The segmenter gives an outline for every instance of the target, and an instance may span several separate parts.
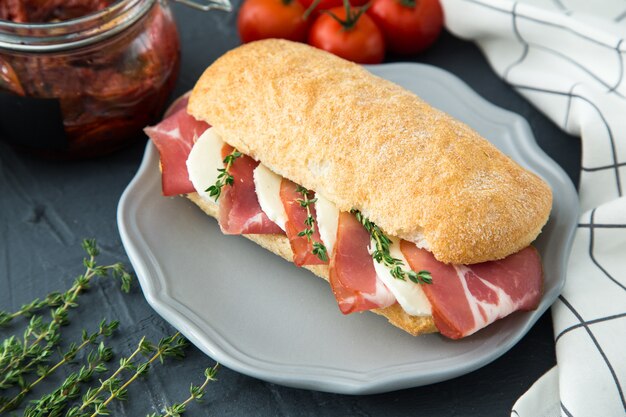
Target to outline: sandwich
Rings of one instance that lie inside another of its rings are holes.
[[[301,43],[271,39],[246,44],[226,53],[206,69],[189,95],[176,102],[160,124],[144,129],[159,151],[164,195],[185,195],[207,214],[217,219],[224,234],[243,235],[266,249],[328,281],[342,314],[369,311],[385,316],[390,323],[413,335],[436,332],[453,339],[463,338],[516,311],[536,309],[542,295],[543,273],[539,254],[532,244],[549,218],[553,194],[545,182],[510,159],[465,124],[432,107],[404,88],[375,76],[360,66]]]

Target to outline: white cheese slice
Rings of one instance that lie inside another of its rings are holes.
[[[253,176],[257,197],[260,205],[265,214],[284,231],[287,219],[287,215],[280,197],[280,190],[282,177],[278,175],[262,164],[260,164],[254,169]]]
[[[395,297],[399,304],[407,314],[415,316],[422,316],[431,315],[432,311],[431,305],[426,296],[420,284],[416,284],[408,279],[402,280],[394,278],[391,274],[391,269],[373,259],[372,260],[377,276],[387,287]],[[398,259],[403,262],[405,269],[409,269],[409,265],[400,248],[400,240],[394,237],[390,237],[391,242],[390,247],[390,255],[394,258]],[[376,242],[372,239],[370,243],[370,253],[376,248]]]
[[[339,211],[334,204],[321,195],[316,193],[317,202],[315,204],[317,223],[321,239],[327,249],[329,256],[331,255],[336,240],[338,224]]]
[[[205,200],[216,204],[215,198],[210,196],[205,190],[216,183],[219,173],[218,169],[224,168],[223,158],[221,152],[224,143],[214,130],[213,128],[209,128],[199,137],[193,146],[186,162],[189,178],[200,197]]]

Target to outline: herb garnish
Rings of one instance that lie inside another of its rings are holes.
[[[139,341],[136,349],[127,357],[120,359],[119,366],[108,379],[101,381],[98,388],[90,388],[83,397],[81,405],[72,408],[67,412],[67,417],[95,417],[99,415],[110,415],[109,404],[116,399],[124,401],[127,397],[128,387],[138,378],[148,372],[152,363],[158,360],[162,363],[164,358],[171,357],[180,359],[184,357],[184,350],[188,343],[178,332],[171,336],[162,338],[156,346],[144,337]],[[122,374],[127,370],[131,376],[124,381]],[[150,358],[143,360],[134,360],[140,354]]]
[[[0,311],[0,328],[8,328],[20,318],[29,318],[22,337],[11,336],[0,341],[0,394],[11,393],[8,397],[0,395],[0,416],[17,408],[55,374],[65,373],[65,379],[52,391],[37,399],[30,400],[23,413],[23,417],[94,417],[111,414],[110,403],[126,399],[128,387],[149,371],[153,363],[169,357],[182,358],[188,342],[179,333],[163,338],[155,345],[143,337],[133,353],[120,359],[119,366],[109,375],[108,363],[114,356],[113,349],[105,344],[121,323],[117,321],[101,320],[96,331],[88,332],[83,329],[81,338],[67,347],[61,339],[61,329],[70,324],[70,310],[77,308],[80,296],[87,290],[96,278],[111,275],[121,281],[122,290],[127,293],[130,288],[131,275],[120,262],[110,265],[100,265],[95,261],[99,253],[95,240],[83,240],[83,247],[89,256],[82,259],[86,271],[77,278],[71,288],[63,292],[52,292],[44,299],[37,299],[13,312]],[[215,380],[218,364],[204,371],[205,381],[200,385],[191,385],[188,398],[182,402],[166,407],[161,417],[180,417],[191,403],[201,400],[209,382]],[[42,310],[49,310],[52,317],[46,321]],[[77,362],[84,363],[77,369]],[[142,360],[139,355],[147,357]],[[100,376],[96,382],[96,375]]]
[[[207,188],[204,192],[208,192],[210,197],[214,197],[216,202],[218,200],[221,194],[222,188],[226,185],[233,185],[234,181],[233,176],[228,172],[233,163],[236,159],[242,156],[242,153],[236,149],[232,149],[234,150],[222,160],[225,165],[225,168],[219,168],[218,170],[220,173],[217,180],[215,184]]]
[[[78,371],[70,373],[67,377],[55,391],[45,395],[37,400],[31,401],[24,412],[24,417],[36,417],[61,415],[61,414],[71,402],[80,396],[82,390],[80,385],[89,383],[95,374],[101,374],[107,371],[107,364],[113,357],[113,351],[102,342],[89,353],[87,357],[87,365],[82,365]]]
[[[118,326],[117,322],[101,322],[98,332],[91,334],[83,333],[82,343],[72,345],[64,352],[59,350],[61,339],[61,327],[70,324],[70,311],[78,306],[78,299],[85,292],[96,277],[104,278],[111,275],[121,281],[121,288],[126,293],[130,290],[131,275],[120,262],[110,265],[100,265],[95,261],[99,253],[95,240],[86,238],[82,245],[88,256],[82,260],[86,271],[76,278],[71,288],[63,292],[52,292],[42,300],[37,299],[13,312],[0,311],[0,327],[7,327],[20,316],[30,318],[22,337],[11,336],[0,342],[0,392],[17,386],[19,390],[18,394],[11,398],[0,396],[0,414],[18,407],[28,392],[43,380],[73,358],[90,344],[97,343],[96,339],[108,337]],[[51,318],[47,321],[41,311],[49,308]],[[49,365],[57,352],[60,358],[55,365]],[[38,377],[34,382],[27,382],[34,374]]]
[[[110,272],[114,278],[121,280],[121,290],[127,293],[130,289],[131,276],[121,263],[117,263],[105,266],[98,265],[95,260],[99,254],[99,250],[94,239],[85,239],[82,243],[83,248],[89,257],[83,259],[83,264],[86,269],[85,273],[76,278],[71,288],[62,293],[56,291],[48,294],[44,300],[36,299],[28,304],[22,305],[18,311],[11,313],[0,311],[0,327],[6,326],[13,320],[19,317],[39,318],[40,316],[35,315],[38,311],[47,307],[51,309],[52,317],[52,327],[56,326],[66,325],[68,321],[68,310],[77,307],[76,300],[82,292],[89,288],[91,281],[96,277],[108,277]],[[38,343],[42,340],[51,338],[50,332],[55,329],[51,328],[49,332],[40,336]]]
[[[33,388],[40,383],[59,368],[75,359],[78,353],[84,349],[89,345],[98,344],[98,339],[102,337],[109,337],[119,326],[119,321],[113,321],[108,323],[104,320],[100,322],[99,331],[89,334],[83,329],[82,340],[80,344],[72,343],[65,352],[60,353],[61,358],[54,366],[39,365],[37,371],[38,378],[28,384],[23,376],[19,384],[21,389],[17,395],[10,399],[7,399],[0,408],[0,414],[6,411],[16,408]],[[101,341],[99,350],[104,355],[110,353]],[[94,353],[89,354],[89,363],[91,366],[94,361]],[[40,400],[43,405],[50,401],[50,398]],[[101,359],[111,359],[109,354],[108,356]],[[78,383],[78,374],[74,382]],[[82,376],[85,377],[84,370]],[[27,374],[24,370],[23,375]],[[30,364],[25,367],[30,367]],[[102,369],[101,366],[98,370]]]
[[[310,209],[310,205],[316,202],[317,198],[309,199],[309,190],[302,186],[298,185],[296,191],[301,194],[304,198],[296,200],[300,205],[302,207],[306,209],[307,213],[307,217],[304,222],[307,227],[302,231],[297,234],[301,237],[305,236],[310,243],[312,240],[312,236],[315,230],[315,220],[313,217]],[[324,262],[328,262],[328,256],[327,249],[322,242],[313,242],[313,248],[312,253]]]
[[[146,417],[178,417],[187,410],[187,406],[193,401],[200,402],[205,394],[208,383],[215,380],[215,376],[218,370],[219,364],[217,364],[210,368],[206,368],[204,372],[205,380],[200,386],[191,384],[189,391],[190,393],[189,397],[184,401],[180,403],[175,403],[168,407],[165,407],[165,414],[161,414],[153,413]]]
[[[376,262],[380,263],[389,268],[392,276],[396,279],[405,281],[407,277],[413,282],[419,284],[432,284],[432,277],[429,271],[423,270],[418,272],[403,269],[404,263],[399,259],[391,257],[389,248],[392,242],[381,230],[376,224],[372,222],[359,211],[354,209],[350,212],[355,214],[356,218],[368,232],[376,244],[376,248],[372,253],[372,257]]]

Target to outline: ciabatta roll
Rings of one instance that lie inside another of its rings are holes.
[[[226,142],[283,176],[323,195],[344,212],[357,208],[389,234],[426,245],[440,262],[470,264],[503,258],[529,245],[540,232],[550,213],[552,196],[549,186],[539,178],[521,167],[466,125],[427,104],[414,94],[391,82],[372,75],[360,66],[308,46],[283,40],[267,40],[244,45],[225,54],[207,69],[194,87],[188,106],[191,115],[212,125]]]

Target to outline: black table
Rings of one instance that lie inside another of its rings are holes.
[[[116,211],[119,197],[137,170],[146,144],[143,137],[137,144],[108,157],[71,163],[48,161],[17,153],[5,143],[0,143],[0,310],[14,310],[24,303],[53,291],[69,288],[74,277],[82,272],[80,243],[84,237],[96,237],[102,250],[102,262],[121,260],[129,265],[116,226]],[[364,396],[346,396],[287,388],[248,377],[224,368],[218,372],[219,381],[211,384],[203,405],[193,407],[187,415],[200,416],[301,416],[372,416],[376,415],[467,416],[507,416],[514,402],[538,378],[555,364],[551,316],[547,312],[526,336],[510,351],[489,365],[465,376],[433,385],[384,394]],[[434,47],[413,60],[443,68],[457,75],[489,101],[522,115],[528,120],[541,147],[564,168],[576,185],[580,163],[580,145],[578,140],[565,134],[495,75],[476,46],[445,33]],[[82,299],[80,307],[71,313],[73,324],[63,331],[64,339],[71,340],[79,336],[80,327],[94,328],[102,317],[122,321],[120,332],[111,340],[117,352],[128,353],[144,334],[154,340],[173,332],[172,328],[154,313],[142,296],[136,282],[129,296],[122,294],[113,282],[101,280]],[[237,14],[201,13],[176,4],[174,8],[183,44],[181,73],[175,92],[179,94],[190,89],[205,67],[227,50],[238,45],[235,22]],[[129,402],[113,405],[113,416],[143,416],[186,397],[190,382],[200,382],[203,369],[214,362],[191,346],[184,361],[169,361],[163,366],[155,365],[149,376],[130,387]],[[54,378],[34,393],[35,398],[51,390],[60,379]],[[391,57],[390,61],[407,59]]]

